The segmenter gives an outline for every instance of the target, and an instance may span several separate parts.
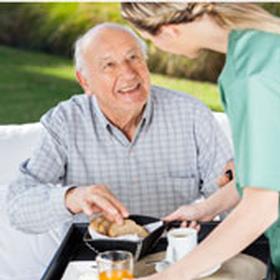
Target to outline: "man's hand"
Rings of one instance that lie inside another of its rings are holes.
[[[65,204],[67,209],[74,214],[82,213],[82,212],[89,216],[95,213],[102,212],[107,219],[111,221],[115,221],[120,224],[123,222],[123,218],[128,217],[129,213],[125,206],[115,197],[105,185],[93,185],[91,186],[80,187],[76,187],[69,189],[66,193],[65,200]]]

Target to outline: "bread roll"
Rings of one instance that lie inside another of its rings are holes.
[[[133,220],[127,219],[126,219],[122,225],[119,225],[115,223],[112,224],[109,229],[108,234],[111,237],[116,237],[124,235],[133,234],[137,234],[139,237],[144,238],[145,238],[148,234],[147,230],[143,228],[143,227],[136,224]]]
[[[107,220],[104,216],[99,216],[91,221],[89,226],[91,230],[93,230],[101,234],[106,235],[110,237],[117,237],[130,234],[137,234],[140,238],[145,238],[148,234],[147,230],[143,227],[139,225],[137,225],[134,221],[129,219],[125,219],[123,224],[121,225],[116,224],[115,222],[111,222]]]
[[[89,227],[93,230],[97,232],[99,232],[99,224],[100,224],[104,221],[104,217],[103,216],[99,216],[97,217],[91,221]]]

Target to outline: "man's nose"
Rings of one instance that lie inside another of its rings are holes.
[[[127,62],[126,62],[122,64],[120,70],[120,74],[125,78],[130,78],[130,79],[135,77],[136,76],[136,72],[134,68]]]

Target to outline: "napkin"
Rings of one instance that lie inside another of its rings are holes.
[[[96,280],[100,279],[98,277],[97,266],[95,261],[73,261],[68,264],[61,280]]]

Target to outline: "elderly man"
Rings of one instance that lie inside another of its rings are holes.
[[[150,85],[149,72],[146,64],[144,46],[132,31],[118,25],[108,23],[97,26],[90,30],[76,42],[75,54],[77,75],[80,84],[86,94],[74,96],[68,101],[62,102],[42,117],[41,122],[44,127],[44,133],[40,144],[32,157],[22,164],[21,173],[15,182],[11,184],[8,199],[8,211],[11,223],[24,231],[40,233],[62,224],[72,223],[77,214],[85,214],[89,216],[96,212],[102,211],[110,218],[119,222],[130,213],[161,217],[173,211],[180,205],[190,203],[203,195],[208,196],[218,189],[215,180],[232,157],[228,144],[210,111],[198,101],[187,95]]]

